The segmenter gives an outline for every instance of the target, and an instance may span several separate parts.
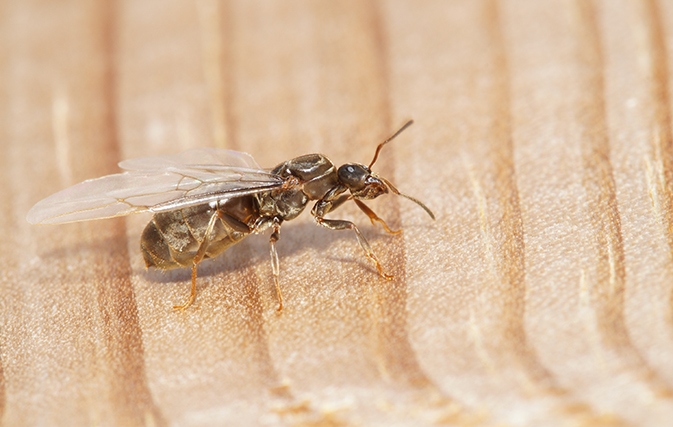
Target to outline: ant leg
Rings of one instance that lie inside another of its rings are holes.
[[[206,253],[207,248],[210,242],[210,237],[215,226],[215,222],[221,215],[220,211],[216,211],[211,217],[206,230],[203,241],[201,242],[194,258],[193,257],[191,284],[191,291],[189,300],[183,306],[174,306],[174,309],[179,310],[183,310],[191,306],[195,299],[196,292],[196,288],[197,266],[203,259]]]
[[[281,311],[283,307],[283,299],[282,294],[279,283],[279,259],[275,244],[278,240],[280,236],[279,236],[281,221],[275,217],[273,220],[272,226],[274,230],[270,238],[270,253],[272,270],[274,282],[276,288],[277,294],[279,300],[279,304],[278,311]]]
[[[385,273],[378,259],[373,252],[368,242],[354,223],[344,220],[331,220],[318,216],[314,216],[317,223],[329,229],[336,230],[352,229],[356,234],[357,239],[360,245],[366,254],[375,264],[379,274],[388,280],[392,280],[394,276]]]
[[[383,219],[377,216],[378,215],[366,205],[362,202],[360,200],[354,199],[354,201],[359,208],[369,217],[373,225],[377,225],[374,223],[379,221],[387,233],[395,235],[400,234],[403,230],[392,231],[388,226]]]

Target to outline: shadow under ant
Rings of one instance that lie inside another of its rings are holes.
[[[378,276],[378,272],[361,250],[352,231],[336,232],[319,227],[311,221],[297,223],[288,223],[284,225],[277,245],[282,268],[283,260],[311,249],[320,254],[325,252],[339,240],[352,240],[355,254],[347,257],[328,255],[324,255],[325,259],[358,266],[369,273]],[[202,289],[205,284],[198,279],[219,276],[225,278],[234,272],[258,266],[265,263],[269,265],[268,279],[272,284],[271,266],[268,252],[269,244],[269,233],[251,234],[216,257],[206,259],[198,265],[197,287]],[[84,255],[88,252],[94,252],[103,259],[108,258],[113,262],[131,256],[140,256],[140,251],[129,254],[126,227],[120,227],[120,231],[117,235],[100,239],[95,239],[86,244],[68,243],[40,255],[43,259],[60,260]],[[130,274],[137,274],[149,283],[178,284],[188,282],[191,278],[190,267],[163,270],[154,268],[139,270],[132,267],[135,261],[130,259],[128,263]],[[389,238],[379,227],[362,222],[359,227],[371,243]],[[140,245],[140,236],[138,236],[138,245]]]
[[[197,280],[201,278],[228,275],[238,270],[269,264],[269,280],[272,284],[271,266],[268,252],[269,248],[268,233],[256,235],[252,234],[214,258],[209,258],[199,263]],[[288,224],[283,227],[281,238],[277,244],[281,266],[284,258],[288,258],[305,252],[310,249],[315,251],[319,254],[324,252],[336,242],[341,240],[352,239],[356,252],[362,252],[352,232],[337,233],[317,226],[311,222],[296,224]],[[140,273],[147,281],[158,283],[181,283],[191,280],[190,266],[172,270],[162,270],[154,268],[146,269]],[[376,269],[368,264],[369,260],[363,252],[360,257],[338,257],[325,255],[325,259],[356,264],[378,276]],[[370,242],[376,241],[386,236],[377,234],[373,226],[361,227]],[[241,254],[249,255],[244,258]]]

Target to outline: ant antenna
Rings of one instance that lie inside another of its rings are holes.
[[[378,178],[382,180],[394,194],[401,196],[410,200],[418,205],[425,210],[432,219],[435,220],[435,216],[431,210],[427,206],[417,199],[413,197],[406,194],[400,192],[391,182],[384,178],[379,176]]]
[[[403,131],[412,124],[413,124],[413,120],[409,120],[397,131],[390,137],[378,145],[373,159],[368,168],[371,170],[371,169],[373,165],[377,159],[380,151],[383,146],[392,140],[396,137]]]

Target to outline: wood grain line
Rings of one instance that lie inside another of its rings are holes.
[[[223,62],[220,57],[223,52],[220,19],[222,15],[220,11],[220,2],[209,0],[199,0],[195,2],[201,36],[202,60],[205,81],[208,88],[212,135],[214,146],[223,149],[226,145],[225,111],[223,103],[226,98],[223,93],[223,84],[225,83],[221,77],[223,73]],[[224,38],[225,43],[229,38]],[[225,69],[229,67],[224,65]]]
[[[666,45],[666,38],[659,8],[656,0],[644,0],[642,4],[645,22],[643,26],[646,30],[646,42],[649,49],[650,69],[651,67],[650,90],[653,101],[654,115],[652,146],[653,157],[658,169],[655,186],[658,202],[654,214],[660,218],[669,247],[670,254],[673,260],[673,131],[671,127],[672,114],[671,109],[670,88],[668,83],[670,67],[668,61]],[[669,298],[669,324],[673,334],[673,291]]]
[[[247,325],[250,331],[249,336],[254,347],[254,357],[252,361],[258,368],[260,372],[260,377],[264,379],[269,390],[275,390],[274,395],[288,402],[294,402],[294,396],[289,387],[281,386],[280,376],[274,365],[270,350],[268,334],[265,326],[264,305],[259,293],[260,285],[260,279],[253,264],[245,261],[233,274],[236,283],[242,284],[246,296],[247,320]],[[251,259],[249,248],[241,249],[248,252],[247,259]],[[273,300],[271,305],[274,309],[277,300]],[[276,315],[275,311],[272,315]]]
[[[222,60],[222,74],[221,78],[222,84],[223,108],[225,128],[225,138],[226,148],[241,151],[240,143],[236,137],[236,121],[234,117],[235,93],[234,87],[235,79],[234,70],[229,61],[233,59],[234,41],[234,24],[235,22],[231,0],[222,0],[220,10],[221,36],[225,42],[221,45],[222,51],[219,56]]]
[[[8,233],[11,215],[12,195],[7,189],[11,189],[8,164],[9,160],[8,144],[0,144],[0,186],[6,194],[0,206],[0,217],[5,219],[5,225],[0,226],[4,236],[0,241],[0,268],[3,272],[0,276],[0,285],[4,290],[8,281],[14,279],[9,277],[6,262],[12,262],[15,241],[13,233]],[[9,2],[0,2],[0,52],[0,64],[8,64],[10,54],[7,19],[10,15]],[[6,78],[7,69],[6,65],[0,68],[0,107],[0,141],[8,141],[7,126],[4,122],[9,116],[8,111],[7,83],[10,79]],[[7,397],[5,370],[6,361],[3,356],[6,352],[7,338],[5,333],[0,334],[0,425],[4,419]],[[6,306],[9,297],[3,292],[0,302],[0,308],[4,314],[8,312]],[[5,332],[6,321],[2,317],[0,327]]]
[[[11,255],[15,252],[11,249],[13,241],[11,233],[7,232],[9,227],[3,225],[2,230],[3,238],[0,243],[0,252],[4,259],[0,259],[0,268],[4,271],[0,275],[0,284],[5,292],[7,284],[11,280],[16,280],[16,278],[11,277],[7,268],[9,263],[13,261]],[[7,397],[6,391],[5,368],[6,361],[3,356],[6,352],[5,347],[7,344],[7,337],[4,333],[0,335],[0,425],[4,417]],[[2,155],[0,155],[0,187],[4,189],[10,188],[6,164],[9,157],[6,149],[7,145],[3,145]],[[10,224],[9,218],[11,218],[10,210],[12,198],[8,191],[1,204],[0,209],[1,214],[6,224]],[[5,305],[7,304],[8,296],[4,291],[0,303],[0,308],[4,314],[7,312]],[[4,316],[1,320],[0,329],[6,331],[6,322]],[[0,138],[3,138],[6,127],[4,124],[0,126]],[[0,100],[4,101],[7,99],[5,95],[0,93]],[[0,91],[4,90],[4,85],[0,85]],[[7,117],[7,115],[0,112],[1,117]],[[0,102],[1,106],[5,102]],[[0,57],[0,61],[4,58]]]
[[[255,358],[253,362],[259,369],[266,381],[267,385],[274,395],[288,402],[294,401],[294,397],[289,387],[280,386],[280,376],[274,365],[271,353],[262,302],[259,292],[261,281],[254,266],[249,262],[244,262],[236,270],[229,282],[243,283],[247,299],[248,319],[248,325],[252,333],[249,335],[254,342]],[[236,101],[234,87],[236,83],[234,70],[236,69],[234,50],[235,36],[234,22],[236,21],[233,9],[230,1],[226,0],[219,5],[219,25],[216,36],[224,41],[218,45],[220,51],[212,53],[222,62],[217,68],[221,74],[217,77],[220,82],[219,86],[221,99],[214,102],[222,106],[221,110],[214,112],[223,116],[217,119],[223,122],[225,140],[215,142],[226,144],[222,148],[241,150],[237,133],[236,117],[233,112]],[[252,258],[247,247],[234,249],[248,252],[246,259]],[[277,300],[273,300],[271,305],[276,304]]]
[[[524,231],[514,161],[514,149],[512,137],[510,81],[509,65],[507,60],[503,29],[497,0],[490,0],[485,3],[484,13],[485,27],[492,53],[494,85],[493,89],[494,111],[492,137],[489,152],[489,160],[495,169],[495,192],[499,201],[502,216],[498,222],[502,237],[497,247],[496,260],[497,273],[504,287],[502,291],[503,299],[493,304],[502,303],[503,322],[502,331],[504,342],[518,366],[525,370],[530,380],[537,386],[551,389],[555,392],[561,391],[555,379],[539,359],[534,348],[528,343],[525,327],[526,310],[525,305],[526,283]]]
[[[647,35],[650,52],[652,77],[651,82],[651,92],[654,99],[655,116],[653,125],[655,134],[653,140],[655,157],[662,167],[662,181],[659,189],[661,193],[661,209],[657,214],[661,216],[665,225],[664,230],[667,235],[669,246],[673,255],[673,133],[671,129],[670,90],[668,82],[669,74],[669,66],[666,51],[666,42],[662,23],[660,17],[660,12],[656,0],[645,0],[643,4],[645,11],[644,17],[647,21],[645,27],[649,30]]]
[[[6,388],[5,383],[4,366],[4,362],[2,357],[2,353],[0,353],[0,422],[4,417],[6,405]],[[2,351],[2,343],[0,343],[0,352]]]
[[[597,274],[593,297],[600,334],[604,345],[615,351],[633,368],[640,372],[653,388],[668,395],[672,392],[661,376],[652,369],[631,340],[624,316],[624,297],[626,278],[621,222],[611,161],[605,102],[604,61],[595,3],[577,0],[577,18],[578,62],[583,65],[584,74],[579,80],[585,95],[577,107],[579,121],[583,128],[584,185],[588,195],[591,219],[595,236],[595,249],[598,255],[594,261]]]
[[[376,318],[376,329],[378,336],[378,348],[381,353],[385,371],[397,381],[415,388],[438,390],[422,369],[409,339],[407,323],[407,305],[406,256],[404,233],[387,238],[386,252],[383,256],[382,262],[390,271],[395,276],[395,280],[376,288],[379,312]],[[376,56],[374,78],[378,87],[377,92],[380,96],[380,107],[376,113],[387,130],[392,129],[391,118],[388,52],[381,7],[377,0],[370,0],[363,11],[367,16],[366,20],[369,24],[369,35],[372,39],[373,48]],[[399,228],[401,218],[398,200],[391,197],[386,205],[385,217],[394,228]],[[382,176],[394,177],[394,148],[377,165]]]
[[[200,0],[196,2],[199,19],[199,25],[201,32],[201,39],[204,75],[210,99],[211,123],[214,146],[220,148],[227,148],[234,149],[232,139],[235,131],[230,127],[234,124],[231,116],[232,98],[232,68],[228,61],[231,57],[231,52],[233,41],[233,22],[230,1]]]
[[[107,242],[108,244],[96,254],[101,260],[92,267],[93,281],[97,290],[98,305],[102,318],[106,357],[111,380],[110,389],[111,400],[118,425],[141,426],[149,424],[157,426],[167,425],[153,399],[147,383],[142,338],[136,301],[131,282],[131,271],[127,248],[125,224],[122,220],[114,220],[114,239]]]
[[[113,229],[111,244],[104,247],[96,256],[100,258],[100,262],[95,263],[92,269],[95,284],[98,291],[98,302],[103,320],[103,330],[108,356],[108,366],[111,371],[111,398],[119,425],[148,425],[165,426],[166,422],[153,399],[147,382],[140,324],[137,305],[131,281],[131,270],[127,244],[125,221],[117,220],[110,225]],[[101,15],[105,69],[105,77],[104,98],[107,103],[105,111],[106,116],[105,120],[107,134],[105,151],[113,159],[120,159],[121,149],[117,135],[116,100],[117,102],[115,61],[116,57],[117,17],[116,2],[108,1],[101,6]]]

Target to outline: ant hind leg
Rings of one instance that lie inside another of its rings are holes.
[[[197,266],[202,261],[205,256],[216,221],[221,215],[221,211],[216,211],[210,218],[203,241],[200,244],[196,254],[192,262],[191,289],[190,297],[186,303],[180,306],[174,306],[174,309],[179,310],[184,310],[192,305],[195,299],[196,293]]]

